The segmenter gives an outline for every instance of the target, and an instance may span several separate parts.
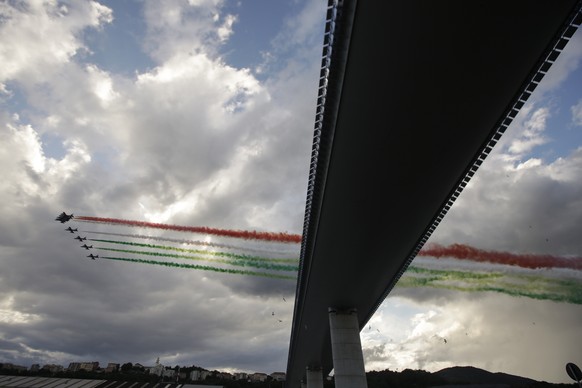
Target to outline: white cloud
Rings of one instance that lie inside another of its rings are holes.
[[[515,156],[520,156],[532,151],[534,147],[544,144],[548,141],[546,137],[543,134],[546,128],[546,123],[550,115],[550,110],[546,107],[538,108],[532,111],[524,110],[521,121],[517,119],[512,125],[516,126],[520,125],[521,128],[512,130],[519,133],[519,138],[514,138],[509,147],[509,152]],[[532,109],[533,105],[527,108]]]
[[[68,151],[66,156],[61,160],[46,158],[42,149],[42,144],[37,132],[29,125],[23,125],[16,123],[4,122],[0,134],[1,143],[5,145],[0,152],[0,162],[4,167],[4,178],[0,182],[0,194],[4,202],[13,204],[15,210],[24,205],[32,199],[40,196],[54,194],[59,188],[53,182],[64,182],[82,166],[91,160],[85,147],[80,143],[73,141],[68,142]]]
[[[0,83],[4,83],[9,80],[17,80],[24,84],[28,84],[43,81],[51,77],[53,69],[69,61],[78,52],[86,48],[79,38],[79,34],[88,27],[97,28],[112,21],[112,15],[110,9],[93,1],[85,2],[79,2],[61,6],[55,1],[29,2],[18,5],[7,3],[0,4],[0,15],[4,20],[0,27],[0,61],[3,65],[0,69]]]
[[[281,30],[272,40],[272,48],[261,53],[263,61],[253,71],[258,74],[263,74],[278,66],[286,67],[286,71],[290,77],[297,81],[298,78],[293,75],[295,70],[303,68],[306,61],[310,65],[316,65],[319,67],[313,70],[314,74],[318,74],[320,62],[315,63],[311,60],[315,58],[321,59],[321,46],[323,42],[324,22],[325,18],[326,6],[325,2],[309,0],[301,11],[297,17],[291,18],[285,20]],[[293,52],[292,56],[287,55],[291,52]],[[283,61],[282,65],[279,61]]]
[[[235,16],[230,14],[222,15],[221,11],[224,2],[222,0],[192,1],[186,4],[178,0],[165,0],[163,1],[149,1],[144,3],[144,13],[148,34],[146,38],[146,46],[153,58],[162,63],[172,56],[194,54],[203,52],[211,57],[215,57],[221,44],[232,34],[232,27],[236,20]]]
[[[17,310],[14,305],[14,296],[8,296],[0,300],[0,322],[6,325],[19,324],[25,324],[39,319],[40,317],[33,314],[23,313]]]
[[[582,126],[582,100],[580,100],[577,104],[571,107],[572,117],[572,121],[574,125],[578,126]]]
[[[219,28],[217,33],[220,41],[223,42],[227,40],[232,34],[233,32],[232,28],[237,19],[237,17],[233,15],[226,15],[226,16],[223,23]]]
[[[93,91],[93,92],[101,102],[103,109],[108,107],[121,95],[114,90],[113,81],[107,72],[102,71],[94,65],[89,65],[86,70],[87,70],[89,86]]]

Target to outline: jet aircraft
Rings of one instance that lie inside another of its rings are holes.
[[[80,246],[88,250],[91,248],[93,248],[92,245],[89,246],[86,244]]]
[[[86,237],[82,237],[78,236],[74,238],[80,240],[78,241],[83,241],[87,239]]]
[[[90,254],[86,257],[89,257],[94,260],[100,256],[96,255]]]
[[[74,229],[70,227],[69,227],[64,230],[66,230],[72,233],[74,233],[79,230],[76,228]]]
[[[57,221],[61,221],[59,222],[64,223],[68,221],[73,218],[73,213],[72,213],[69,215],[68,215],[64,212],[63,212],[54,219]]]

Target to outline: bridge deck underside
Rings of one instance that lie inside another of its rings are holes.
[[[467,1],[456,0],[443,2],[417,1],[359,1],[356,8],[343,80],[330,78],[329,90],[341,86],[334,128],[324,128],[324,133],[334,133],[329,158],[318,162],[327,166],[327,174],[313,184],[322,199],[311,210],[314,221],[304,239],[313,247],[302,259],[302,268],[296,301],[287,372],[287,386],[298,386],[307,366],[321,366],[325,376],[332,368],[327,307],[357,308],[361,327],[367,322],[396,280],[406,262],[463,177],[525,86],[578,1]]]

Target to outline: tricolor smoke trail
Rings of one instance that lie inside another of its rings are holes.
[[[138,243],[112,240],[96,239],[88,239],[91,241],[125,245],[155,249],[170,250],[178,252],[191,253],[225,257],[236,260],[257,261],[287,263],[293,263],[298,264],[299,260],[295,259],[269,258],[246,255],[224,252],[220,252],[204,250],[200,250],[181,248],[170,246]]]
[[[420,251],[418,256],[428,256],[439,259],[445,257],[478,262],[485,262],[498,264],[502,264],[534,269],[541,268],[564,268],[578,270],[582,270],[582,257],[560,257],[549,255],[517,254],[506,252],[488,251],[461,244],[454,244],[447,246],[443,246],[436,244],[431,244]]]
[[[248,231],[235,230],[204,227],[184,226],[138,221],[111,218],[107,218],[88,216],[75,216],[74,220],[77,221],[116,225],[120,225],[168,230],[183,232],[207,234],[244,239],[260,240],[269,241],[274,241],[286,243],[297,243],[301,242],[302,236],[297,234],[277,233],[268,232]]]
[[[503,293],[513,296],[519,296],[542,300],[549,300],[577,304],[582,304],[582,283],[575,280],[557,279],[532,275],[496,272],[494,271],[485,273],[477,272],[468,272],[449,270],[429,269],[411,265],[398,282],[398,287],[430,287],[469,292],[482,292],[487,291]]]
[[[428,256],[436,258],[448,257],[479,262],[485,262],[518,266],[525,268],[565,268],[582,270],[582,257],[565,258],[550,255],[518,254],[508,252],[488,251],[461,244],[454,244],[447,246],[442,246],[438,244],[431,244],[419,251],[419,255]],[[73,219],[78,221],[160,229],[184,232],[198,233],[237,238],[290,243],[300,243],[302,236],[295,234],[247,231],[202,227],[182,226],[120,219],[86,216],[77,216]],[[188,240],[166,239],[168,241],[197,244],[201,244],[223,248],[243,249],[245,248],[222,244],[210,243]],[[160,237],[137,235],[126,235],[118,234],[122,236],[164,240]]]
[[[172,225],[101,217],[78,216],[72,220],[96,224],[151,228],[162,230],[213,235],[242,240],[204,241],[106,231],[85,231],[97,235],[121,237],[117,239],[95,238],[89,240],[99,244],[96,249],[127,254],[128,257],[103,257],[108,259],[136,263],[221,272],[235,274],[243,274],[285,279],[296,279],[298,268],[300,235]],[[526,254],[487,250],[461,244],[441,245],[433,243],[427,245],[419,252],[418,257],[399,280],[397,287],[428,287],[467,292],[497,292],[517,296],[578,304],[582,304],[582,257]],[[196,265],[178,262],[191,260],[204,261],[213,264],[205,265]],[[147,259],[149,257],[172,259],[172,261],[159,261]],[[143,240],[166,242],[166,244],[147,244]],[[244,267],[258,270],[235,269],[228,266]],[[184,245],[196,245],[190,250]]]
[[[229,260],[221,259],[210,259],[198,256],[182,255],[165,253],[150,251],[143,251],[119,249],[102,247],[96,247],[96,249],[107,251],[126,253],[141,255],[163,257],[173,258],[212,262],[236,266],[260,268],[272,270],[287,271],[298,271],[298,267],[290,265],[276,264],[265,262],[260,262],[249,260],[233,259]]]
[[[109,257],[106,256],[102,259],[121,261],[144,264],[156,265],[169,267],[210,271],[232,274],[247,275],[257,276],[270,278],[283,279],[295,280],[296,276],[283,275],[279,274],[232,269],[218,268],[214,267],[179,263],[149,260],[125,258]]]

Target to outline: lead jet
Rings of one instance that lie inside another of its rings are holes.
[[[96,255],[90,254],[86,257],[89,257],[94,260],[100,256]]]
[[[88,250],[91,248],[93,248],[92,245],[89,246],[86,244],[80,246]]]
[[[70,227],[69,227],[64,230],[66,230],[72,233],[74,233],[79,230],[76,228],[74,229]]]
[[[68,221],[74,217],[72,212],[70,215],[68,215],[64,212],[63,212],[54,219],[57,221],[61,221],[59,222],[64,223]]]
[[[80,240],[78,241],[83,241],[87,239],[86,237],[82,237],[78,236],[74,238]]]

